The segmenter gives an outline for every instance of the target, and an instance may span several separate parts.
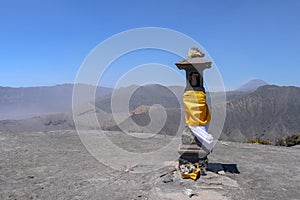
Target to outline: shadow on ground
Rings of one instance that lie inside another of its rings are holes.
[[[238,169],[236,164],[230,164],[214,163],[209,163],[208,166],[207,170],[210,171],[217,173],[221,171],[237,174],[241,174],[240,173]]]

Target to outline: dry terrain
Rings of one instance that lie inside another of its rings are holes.
[[[91,155],[82,143],[76,131],[65,131],[37,132],[0,132],[0,199],[126,199],[262,199],[299,199],[300,193],[300,149],[296,147],[289,148],[219,141],[210,157],[210,169],[218,171],[223,167],[226,171],[223,176],[213,172],[208,172],[207,176],[203,176],[197,181],[181,179],[173,164],[172,159],[176,152],[169,152],[170,156],[165,156],[162,163],[157,163],[157,158],[153,157],[144,164],[140,163],[128,170],[114,170],[102,164]],[[159,135],[145,140],[132,140],[123,133],[119,132],[105,132],[106,136],[122,148],[134,151],[140,149],[144,151],[152,151],[156,148],[160,148],[166,142],[177,139],[170,136]],[[130,162],[131,158],[127,157],[119,158],[115,152],[111,152],[110,159],[119,159]],[[185,189],[191,189],[196,195],[191,198],[184,194]],[[95,131],[85,131],[97,139],[99,132]],[[239,173],[231,173],[229,166],[236,166]],[[152,172],[151,168],[160,164],[165,166]],[[144,169],[149,172],[135,173]]]

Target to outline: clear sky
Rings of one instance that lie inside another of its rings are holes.
[[[101,42],[113,35],[129,29],[143,27],[162,27],[176,30],[193,38],[203,46],[214,60],[220,71],[227,88],[234,88],[250,79],[259,78],[271,84],[300,86],[300,54],[300,0],[176,0],[109,0],[105,1],[79,0],[0,0],[0,86],[14,86],[12,87],[51,85],[74,82],[79,67],[89,52]],[[176,56],[165,53],[160,54],[154,51],[148,51],[148,53],[137,53],[137,56],[129,55],[128,59],[120,59],[110,71],[108,76],[103,80],[103,84],[109,86],[114,73],[125,71],[139,64],[154,62],[166,64],[176,69],[174,62],[179,60]]]

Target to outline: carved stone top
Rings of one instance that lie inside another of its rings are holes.
[[[191,47],[189,50],[188,54],[188,58],[175,63],[176,65],[179,69],[190,70],[197,70],[201,73],[204,69],[212,67],[211,66],[211,61],[203,59],[203,58],[205,55],[205,53],[201,51],[196,47]]]
[[[186,86],[185,90],[204,91],[205,93],[205,89],[203,85],[203,73],[204,69],[211,68],[212,61],[208,60],[202,58],[206,55],[196,47],[193,47],[189,49],[188,58],[180,61],[174,64],[181,70],[184,69],[186,72]]]
[[[196,58],[190,58],[182,60],[174,64],[180,69],[184,69],[185,70],[190,69],[188,70],[196,69],[200,71],[202,71],[207,68],[210,68],[212,63],[211,61],[203,59],[199,57],[194,57]]]

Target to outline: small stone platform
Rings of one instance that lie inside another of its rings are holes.
[[[202,167],[207,168],[208,164],[208,160],[207,156],[209,152],[206,148],[205,149],[199,140],[195,137],[189,127],[186,127],[181,136],[181,143],[179,146],[178,151],[179,155],[180,153],[179,164],[189,163],[193,163],[193,164],[197,163]]]

